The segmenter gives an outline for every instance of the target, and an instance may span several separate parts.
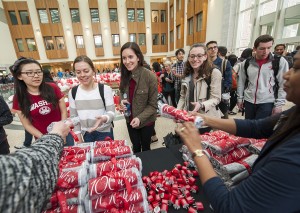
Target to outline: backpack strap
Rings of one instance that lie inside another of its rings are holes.
[[[104,84],[98,83],[99,92],[104,105],[105,110],[106,112],[106,104],[104,96]],[[114,127],[114,124],[112,120],[112,127]]]
[[[106,109],[106,105],[104,95],[104,85],[100,83],[98,83],[99,92],[104,105],[105,111]]]
[[[76,95],[78,88],[79,85],[74,86],[71,90],[72,97],[75,101]]]
[[[244,89],[248,87],[249,80],[249,76],[248,75],[247,70],[249,66],[249,63],[251,59],[251,57],[250,57],[246,59],[244,66],[245,74],[246,78],[245,82]]]
[[[223,79],[224,79],[226,69],[228,60],[226,59],[222,59],[221,67],[220,67]]]
[[[274,59],[272,61],[272,68],[274,72],[274,79],[275,83],[274,88],[274,94],[276,100],[278,98],[279,82],[277,78],[277,75],[279,71],[280,61],[281,56],[275,54],[274,57]]]

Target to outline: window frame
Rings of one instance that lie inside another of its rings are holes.
[[[99,23],[100,22],[99,9],[97,8],[90,8],[90,12],[91,22],[94,23]],[[97,11],[97,17],[95,17],[93,18],[92,14],[92,10],[95,11]],[[97,19],[95,20],[93,22],[93,19]]]
[[[188,19],[188,35],[192,35],[194,32],[194,25],[193,20],[194,22],[194,17],[192,17]]]
[[[137,8],[136,11],[137,9],[136,14],[137,14],[136,19],[137,22],[141,22],[145,22],[145,16],[144,9],[142,8]],[[143,20],[141,21],[139,19],[139,11],[144,11],[142,12],[143,16],[142,15]]]
[[[37,51],[37,46],[35,41],[34,38],[27,38],[25,39],[26,41],[27,47],[29,52],[32,52]],[[33,41],[34,44],[33,45],[35,48],[31,50],[31,48],[29,46],[28,42],[29,40]]]
[[[203,19],[203,12],[198,12],[200,13],[196,14],[196,32],[198,32],[202,31]],[[200,26],[199,25],[199,17],[201,17],[201,18],[200,21],[201,19]]]
[[[151,10],[151,22],[154,23],[158,23],[159,21],[159,10]],[[157,16],[155,17],[153,17],[153,13],[156,12],[157,12]],[[156,21],[155,20],[154,22],[155,18],[157,18]]]
[[[72,23],[80,23],[81,21],[80,17],[79,8],[70,8],[71,20]],[[78,13],[78,21],[77,21],[74,19],[73,19],[75,16],[74,17],[72,11],[77,11]]]
[[[76,49],[84,49],[85,47],[83,35],[74,35],[75,41]],[[78,41],[79,37],[82,41],[82,44],[80,44],[78,43],[79,39]],[[83,46],[80,46],[81,45]]]
[[[129,33],[129,42],[135,42],[135,44],[137,40],[136,33]],[[134,38],[135,39],[131,40],[131,36],[133,36],[134,34]]]
[[[17,40],[16,38],[16,42],[19,52],[24,52],[25,51],[24,46],[23,39],[22,38],[18,38]],[[22,51],[19,44],[21,44],[23,50]],[[21,41],[21,43],[17,42],[20,41]]]
[[[138,45],[141,46],[145,46],[146,44],[146,34],[144,33],[138,33]],[[141,42],[141,39],[140,39],[143,34],[143,38],[144,44],[141,44],[140,40]]]
[[[46,9],[37,9],[38,14],[40,23],[43,24],[48,24],[49,23],[49,19],[48,14]],[[46,19],[47,22],[42,22],[42,17],[41,17],[41,13],[39,12],[44,11],[45,13],[46,14],[42,14],[43,15],[45,15],[44,19],[45,18],[47,18],[47,21]]]
[[[167,38],[166,33],[161,33],[161,45],[167,45]],[[164,36],[164,40],[163,38]],[[164,41],[164,42],[163,43],[163,41]]]
[[[135,9],[133,8],[127,8],[127,21],[130,22],[135,22],[136,21],[135,14]],[[133,20],[130,20],[129,17],[129,11],[133,11]]]
[[[118,22],[118,13],[117,8],[109,8],[109,18],[110,22]],[[116,20],[112,20],[111,11],[115,11],[114,10],[116,11]]]
[[[45,50],[54,50],[55,48],[53,38],[52,36],[44,36],[43,38],[45,46]],[[51,46],[51,42],[49,42],[50,41],[52,41],[52,44]],[[48,46],[48,41],[49,43],[49,44]],[[49,47],[51,48],[48,48]]]
[[[50,8],[49,10],[51,22],[52,24],[61,23],[60,14],[59,10],[57,9],[59,8]],[[56,23],[54,20],[52,15],[54,11],[58,11],[57,12],[58,21]]]
[[[153,33],[152,36],[152,43],[153,47],[155,45],[160,45],[160,40],[159,33]],[[157,40],[157,43],[153,42],[156,40]]]
[[[93,34],[94,44],[95,48],[103,48],[103,45],[102,34],[95,34],[94,36]],[[96,37],[100,37],[100,42],[101,40],[100,45],[97,45],[96,42]]]
[[[112,38],[112,46],[115,47],[119,47],[120,45],[120,35],[118,34],[111,34]],[[114,37],[118,38],[118,43],[115,44],[114,41]]]
[[[10,19],[12,25],[19,25],[16,13],[16,11],[12,10],[10,11],[8,11],[8,12]],[[17,22],[13,22],[12,19],[11,13],[14,13],[14,17],[15,15],[14,20]]]
[[[29,13],[27,10],[19,10],[19,15],[21,22],[22,25],[30,25],[31,23]],[[23,22],[24,18],[23,20],[21,13],[22,13],[25,12],[27,13],[28,21],[29,22],[24,24]]]
[[[55,40],[56,44],[58,50],[63,50],[67,48],[65,48],[65,44],[64,37],[62,36],[55,36]],[[60,44],[62,43],[58,43],[58,39],[61,38],[62,38],[63,44],[63,48],[60,47]]]

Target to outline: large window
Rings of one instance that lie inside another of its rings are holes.
[[[39,9],[38,12],[40,20],[40,23],[44,24],[45,23],[49,23],[47,12],[45,9]]]
[[[174,18],[174,9],[173,4],[170,8],[170,18]]]
[[[128,22],[135,22],[135,10],[133,9],[127,9],[127,16]]]
[[[100,35],[94,35],[94,40],[95,46],[96,48],[100,48],[103,47],[102,38],[102,36]]]
[[[46,50],[53,50],[54,48],[54,43],[52,37],[48,36],[46,37],[44,37],[44,39]]]
[[[166,11],[165,10],[161,10],[161,22],[166,22]]]
[[[94,23],[100,22],[99,13],[98,9],[90,9],[91,18],[91,22]]]
[[[272,0],[268,2],[263,4],[262,5],[261,15],[263,16],[264,15],[269,14],[276,11],[277,5],[277,0]]]
[[[297,35],[298,30],[299,32],[299,23],[296,24],[294,24],[285,26],[284,25],[282,38],[287,38],[296,37]]]
[[[8,12],[9,14],[12,25],[18,25],[18,22],[16,16],[16,12],[14,11],[10,11]]]
[[[136,42],[136,35],[134,32],[133,34],[129,34],[129,41],[132,42]]]
[[[198,13],[196,17],[197,19],[196,31],[198,32],[202,30],[202,17],[203,13],[201,12],[199,13]]]
[[[152,22],[158,22],[158,10],[152,10]]]
[[[24,52],[24,47],[22,39],[16,39],[16,41],[18,48],[19,52]]]
[[[144,18],[144,9],[137,9],[137,22],[144,22],[145,21]]]
[[[30,21],[28,11],[19,11],[20,19],[21,19],[21,23],[24,25],[29,25],[30,23]]]
[[[82,35],[79,35],[75,36],[76,47],[77,49],[84,48],[84,43],[83,36]]]
[[[64,38],[61,36],[57,36],[55,37],[57,48],[58,49],[65,49],[65,47]]]
[[[153,45],[159,45],[159,34],[154,34],[152,35]]]
[[[139,33],[138,36],[139,36],[138,40],[139,38],[138,43],[140,45],[146,45],[146,35],[143,33]]]
[[[272,35],[273,33],[273,24],[269,24],[271,25],[262,25],[261,28],[261,35],[268,34],[268,35]]]
[[[120,43],[119,34],[112,34],[112,45],[115,46],[113,47],[120,46]]]
[[[71,17],[73,23],[79,23],[80,22],[80,18],[79,9],[70,9]]]
[[[109,11],[110,21],[113,22],[118,22],[118,20],[117,9],[115,8],[110,8]]]
[[[181,37],[181,28],[179,24],[176,28],[177,38],[178,39],[182,38]]]
[[[58,9],[50,9],[50,14],[52,23],[60,23],[60,18]]]
[[[173,43],[174,41],[174,32],[172,31],[170,31],[170,42]]]
[[[161,36],[161,45],[166,45],[166,33],[162,33]]]
[[[189,35],[193,34],[193,27],[194,29],[193,21],[193,17],[189,19],[188,20],[188,33]]]
[[[28,38],[27,40],[26,38],[27,46],[29,51],[36,51],[37,50],[35,40],[32,38]]]
[[[181,0],[176,0],[176,5],[177,11],[180,10],[181,10]]]

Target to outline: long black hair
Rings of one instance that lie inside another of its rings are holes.
[[[128,48],[133,50],[136,55],[139,59],[138,66],[143,66],[144,57],[137,43],[133,42],[127,42],[122,46],[120,51],[121,59],[120,67],[121,69],[121,73],[120,90],[122,92],[124,92],[126,87],[128,86],[131,75],[131,72],[127,70],[126,66],[123,63],[122,56],[122,52],[126,49]]]
[[[212,69],[216,67],[213,63],[206,59],[200,66],[199,72],[197,78],[197,79],[201,77],[206,78],[211,76]],[[185,65],[184,72],[184,76],[187,76],[194,73],[194,69],[191,66],[189,61],[187,60],[186,64]],[[205,45],[200,43],[197,43],[192,45],[189,51],[189,53],[188,58],[190,54],[190,51],[194,48],[200,47],[204,49],[205,55],[207,55],[207,49]]]
[[[20,57],[17,61],[15,61],[14,65],[10,66],[10,70],[13,75],[14,78],[14,82],[15,94],[17,97],[19,107],[24,116],[30,120],[31,120],[30,111],[31,103],[27,89],[27,86],[24,81],[18,78],[21,74],[22,69],[24,65],[33,63],[38,65],[40,67],[41,71],[43,71],[41,66],[40,63],[35,60],[31,58]],[[41,83],[39,87],[39,90],[41,98],[52,104],[55,109],[58,105],[58,101],[59,101],[55,94],[54,90],[49,84],[45,83],[45,78],[44,75]]]

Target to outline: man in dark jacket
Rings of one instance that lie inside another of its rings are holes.
[[[2,96],[0,96],[0,154],[8,154],[10,153],[9,146],[6,133],[3,127],[5,125],[9,124],[13,121],[13,117],[7,104]]]

